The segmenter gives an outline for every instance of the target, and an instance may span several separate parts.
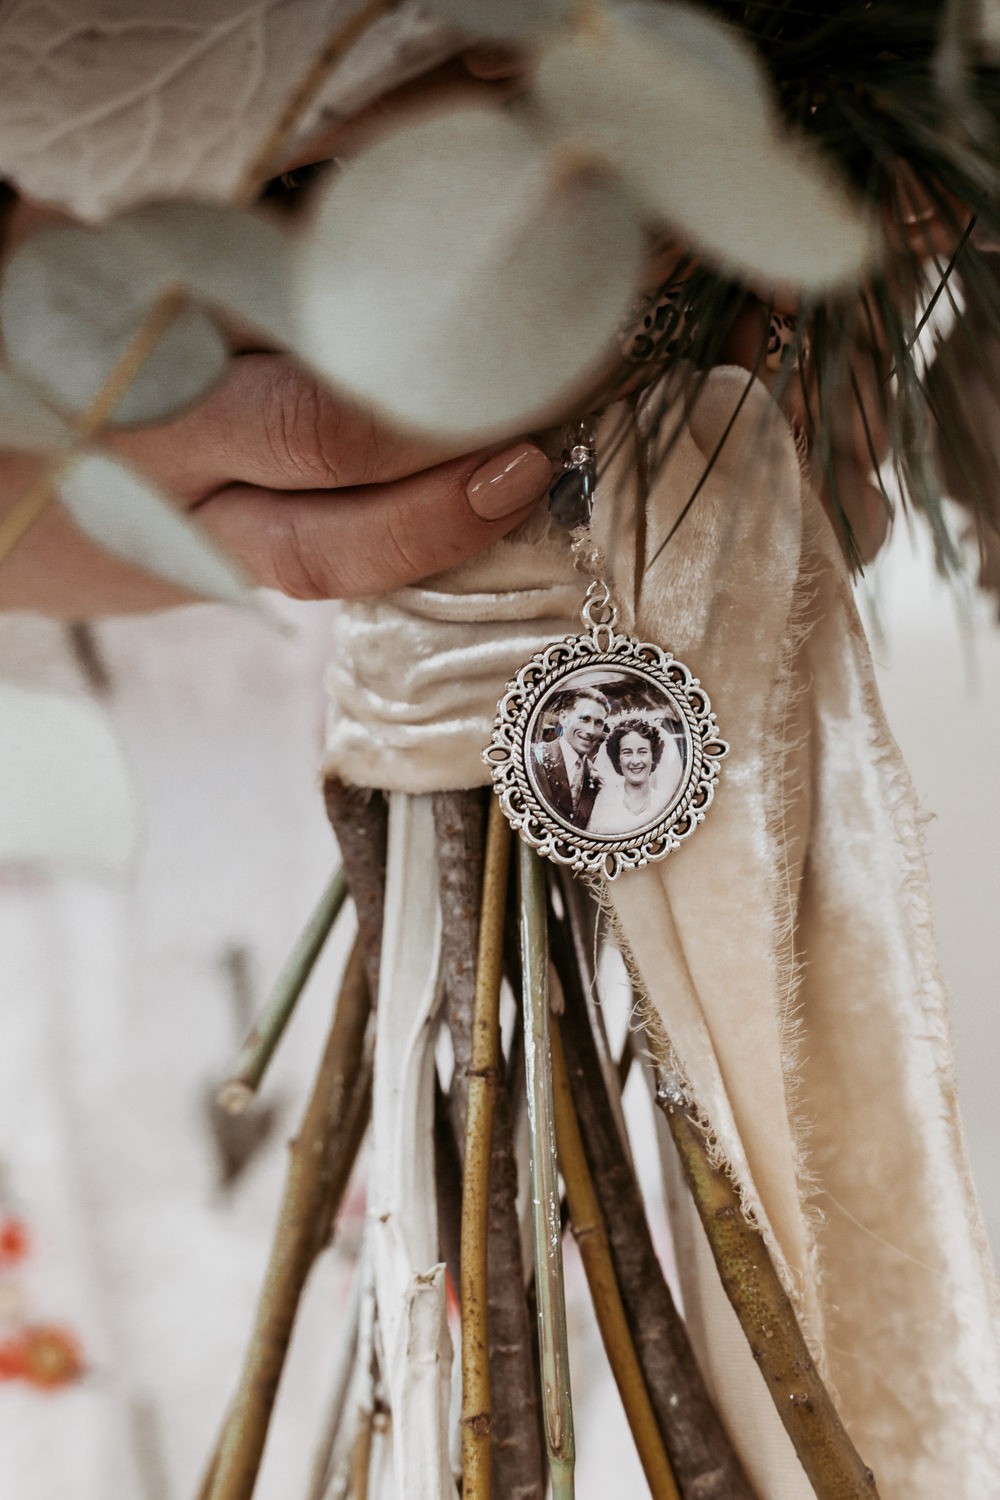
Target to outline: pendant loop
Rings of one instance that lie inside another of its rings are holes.
[[[617,611],[613,603],[610,589],[604,579],[593,579],[589,586],[580,612],[584,624],[593,630],[603,627],[614,628],[617,622]]]

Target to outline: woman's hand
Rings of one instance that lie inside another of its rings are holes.
[[[467,455],[390,430],[369,411],[326,390],[288,358],[279,354],[243,353],[234,358],[225,381],[196,408],[160,427],[115,432],[107,446],[180,500],[257,582],[297,598],[316,599],[379,593],[456,565],[491,544],[517,523],[551,483],[551,465],[540,449],[526,441]],[[111,557],[83,536],[55,503],[0,566],[0,608],[35,610],[68,618],[160,608],[190,599],[172,586]],[[0,514],[15,503],[32,476],[37,461],[10,455],[0,458]]]

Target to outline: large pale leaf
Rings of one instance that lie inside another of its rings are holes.
[[[71,427],[35,395],[33,391],[7,372],[0,369],[0,449],[41,452],[69,447],[72,443],[73,433]]]
[[[17,0],[3,6],[0,57],[0,174],[36,200],[64,205],[76,217],[103,218],[137,201],[194,194],[222,200],[231,195],[244,168],[315,56],[338,26],[358,9],[358,0],[94,0]]]
[[[84,532],[109,551],[173,583],[205,597],[258,608],[253,588],[236,566],[201,529],[168,501],[150,482],[122,464],[102,454],[89,454],[77,461],[59,483],[58,496]]]
[[[816,291],[855,276],[874,253],[874,232],[863,208],[851,197],[830,163],[788,132],[777,118],[765,69],[749,44],[718,19],[680,4],[635,3],[608,12],[595,10],[575,33],[553,41],[543,52],[534,81],[535,95],[552,125],[585,151],[615,167],[651,218],[666,222],[719,263],[760,282],[793,284]]]
[[[297,259],[297,347],[322,373],[414,427],[472,439],[516,429],[549,414],[599,363],[634,290],[642,255],[642,236],[630,206],[613,185],[582,172],[556,147],[542,146],[525,126],[493,109],[463,108],[410,125],[362,153],[328,191]]]
[[[156,297],[171,281],[169,266],[152,242],[118,222],[100,231],[67,225],[48,229],[27,240],[10,260],[0,294],[0,322],[11,368],[24,374],[67,410],[75,412],[87,407],[134,338]],[[188,307],[171,323],[113,412],[115,422],[152,422],[166,418],[202,395],[221,375],[228,361],[227,345],[209,317],[197,307]]]
[[[0,682],[0,865],[8,867],[68,867],[103,876],[125,875],[134,860],[138,838],[138,814],[131,777],[108,719],[92,701],[7,682]]]
[[[187,286],[198,299],[236,314],[241,320],[265,332],[275,342],[286,345],[292,333],[288,290],[290,249],[288,238],[275,223],[256,213],[227,206],[196,202],[175,201],[148,205],[122,216],[118,226],[144,253],[161,266],[163,275]]]

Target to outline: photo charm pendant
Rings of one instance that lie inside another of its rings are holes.
[[[483,752],[504,813],[514,829],[543,856],[577,871],[602,874],[612,881],[621,873],[664,858],[695,833],[713,800],[721,761],[727,752],[706,692],[688,667],[659,646],[616,632],[616,612],[606,583],[591,582],[581,613],[586,633],[568,636],[535,653],[506,688],[499,703],[491,743]]]

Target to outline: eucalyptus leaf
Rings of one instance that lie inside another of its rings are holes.
[[[63,225],[42,231],[23,244],[10,260],[0,294],[0,323],[10,363],[65,409],[73,413],[87,407],[136,335],[158,294],[171,282],[170,270],[155,246],[120,222],[99,230]],[[119,423],[159,422],[197,400],[218,380],[228,364],[227,345],[209,317],[196,307],[188,307],[170,324],[115,409],[114,420]]]
[[[21,451],[43,452],[68,448],[73,442],[73,431],[69,424],[41,401],[30,388],[7,372],[0,369],[0,448]]]
[[[598,367],[635,290],[644,243],[633,209],[614,184],[583,170],[559,149],[540,142],[526,126],[492,108],[462,108],[422,120],[368,148],[329,188],[297,256],[295,348],[323,374],[411,427],[473,440],[516,430],[553,413]]]
[[[82,530],[107,550],[168,581],[204,597],[259,608],[253,587],[215,543],[147,480],[113,458],[97,453],[83,456],[58,483],[58,496]]]
[[[652,220],[663,221],[725,268],[760,282],[793,284],[815,292],[853,278],[875,253],[873,224],[860,204],[849,194],[832,164],[787,130],[776,115],[769,76],[751,46],[731,28],[706,13],[680,4],[634,3],[608,11],[593,10],[575,33],[555,40],[543,51],[534,80],[534,95],[550,124],[584,152],[616,169]]]
[[[185,201],[171,201],[148,205],[123,215],[119,223],[123,232],[136,239],[161,264],[164,274],[188,287],[197,299],[227,310],[284,346],[292,334],[288,291],[290,251],[288,236],[272,221],[251,211],[215,204]]]
[[[3,680],[0,691],[0,865],[8,867],[68,867],[91,874],[116,877],[126,875],[134,862],[138,843],[139,819],[132,779],[109,720],[94,702]]]

